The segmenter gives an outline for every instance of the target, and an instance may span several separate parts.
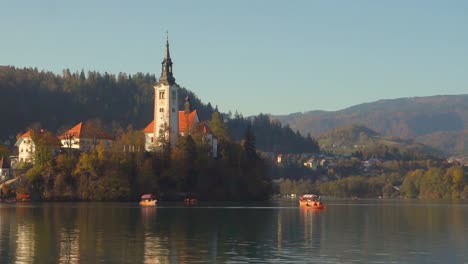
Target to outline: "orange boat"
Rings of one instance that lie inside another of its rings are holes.
[[[309,208],[318,209],[324,209],[325,207],[321,200],[317,195],[313,194],[303,194],[305,195],[301,195],[299,199],[299,205],[302,206]]]
[[[156,200],[154,195],[150,194],[144,194],[143,196],[142,194],[141,200],[139,204],[143,206],[155,206],[157,204],[157,200]]]

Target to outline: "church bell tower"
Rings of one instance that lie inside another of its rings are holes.
[[[154,87],[155,91],[154,110],[154,134],[156,145],[160,145],[162,139],[169,141],[172,145],[176,144],[179,132],[178,115],[179,110],[178,107],[178,91],[180,87],[175,83],[175,79],[173,75],[172,68],[173,63],[170,56],[168,35],[166,41],[166,46],[164,58],[162,65],[162,71],[158,82]]]

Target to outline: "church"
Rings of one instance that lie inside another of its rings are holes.
[[[184,110],[179,111],[178,104],[178,99],[180,87],[175,81],[173,73],[173,64],[170,56],[169,41],[167,37],[165,52],[162,67],[161,75],[158,82],[154,87],[155,92],[154,103],[154,116],[152,121],[148,124],[144,130],[145,138],[145,151],[151,151],[157,148],[161,139],[164,139],[170,142],[172,146],[176,145],[179,137],[189,135],[198,130],[211,147],[211,155],[217,158],[217,140],[211,132],[207,122],[200,122],[197,111],[191,108],[190,100],[187,96],[185,99]]]

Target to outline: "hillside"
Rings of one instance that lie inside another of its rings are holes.
[[[370,157],[374,156],[383,157],[391,155],[399,155],[399,157],[393,157],[396,158],[401,158],[403,155],[408,154],[419,156],[430,155],[440,155],[440,152],[434,149],[408,139],[407,140],[392,136],[384,136],[366,127],[359,125],[345,125],[333,129],[319,136],[318,141],[321,149],[325,151],[340,154],[352,154],[358,152],[366,156]]]
[[[303,134],[309,133],[313,136],[317,136],[339,126],[354,124],[362,125],[384,135],[416,140],[436,148],[441,148],[446,154],[468,154],[468,147],[466,143],[466,130],[468,130],[468,94],[463,95],[449,95],[393,99],[361,104],[337,111],[313,111],[282,116],[271,116],[273,120],[278,120],[284,124],[289,124],[292,129],[298,130]]]
[[[41,127],[53,132],[60,133],[79,122],[89,120],[98,121],[108,132],[115,132],[130,125],[137,129],[142,129],[152,120],[154,108],[154,90],[153,86],[157,80],[155,75],[146,73],[127,74],[123,73],[115,74],[92,71],[71,72],[67,69],[60,74],[29,68],[17,68],[9,66],[0,66],[0,143],[7,142],[9,146],[16,141],[15,136],[29,127]],[[245,119],[239,114],[231,118],[231,114],[223,114],[228,129],[234,140],[240,140],[244,135],[247,124],[251,124],[257,139],[257,146],[259,150],[277,152],[318,152],[317,144],[312,138],[303,136],[277,122],[270,122],[268,116],[262,116],[252,119]],[[197,110],[197,114],[202,121],[210,120],[215,109],[209,103],[205,104],[194,93],[187,89],[181,88],[178,93],[179,109],[183,109],[186,95],[190,97],[192,107]]]

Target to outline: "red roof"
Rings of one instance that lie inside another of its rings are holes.
[[[105,139],[112,140],[114,139],[112,135],[108,134],[107,132],[93,124],[88,122],[80,122],[72,128],[66,132],[62,134],[59,138],[62,139],[66,138],[66,136],[70,136],[70,135],[76,138],[90,138]]]
[[[145,133],[153,133],[154,131],[154,120],[153,120],[145,127],[144,132]]]
[[[185,111],[179,111],[179,133],[189,134],[193,128],[195,117],[197,115],[197,111],[195,110],[191,112],[187,114],[186,115]]]
[[[53,134],[43,129],[42,129],[38,131],[42,136],[43,134],[43,138],[47,143],[48,144],[52,146],[61,146],[61,143],[59,139]],[[28,130],[28,131],[21,135],[18,139],[25,138],[31,138],[31,136],[32,130]],[[16,142],[18,143],[20,141]]]
[[[22,138],[31,137],[31,130],[28,130],[28,131],[21,135],[19,138]]]
[[[197,115],[197,111],[195,110],[186,115],[184,111],[179,111],[178,113],[179,127],[179,133],[183,133],[186,134],[194,128],[194,122],[195,118]],[[154,120],[153,120],[144,128],[143,132],[146,133],[153,133],[154,131]]]

